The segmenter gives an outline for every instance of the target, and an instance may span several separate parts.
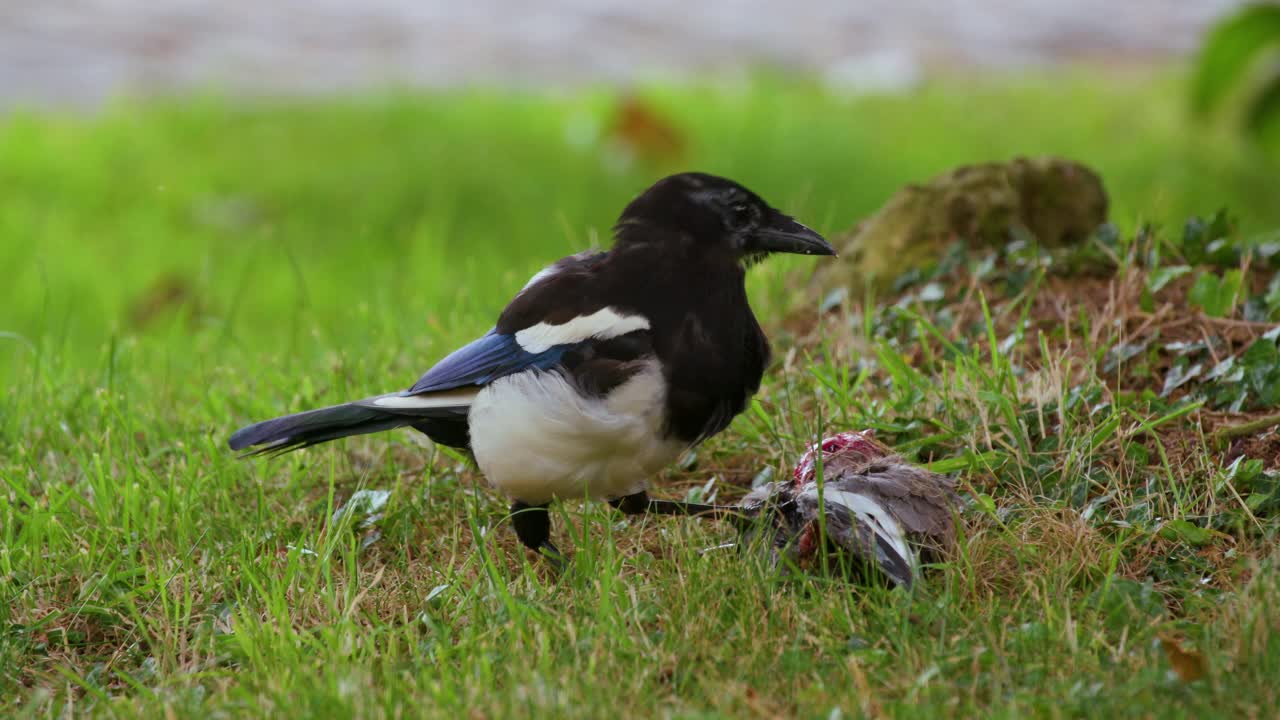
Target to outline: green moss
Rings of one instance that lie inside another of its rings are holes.
[[[976,250],[1002,247],[1021,233],[1051,247],[1083,242],[1107,218],[1108,198],[1098,173],[1076,162],[1051,156],[962,166],[919,184],[907,185],[839,242],[840,261],[822,266],[818,277],[823,292],[840,285],[860,294],[866,284],[881,288],[910,269],[921,267],[939,258],[946,248],[959,240]]]

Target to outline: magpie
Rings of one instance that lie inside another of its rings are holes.
[[[724,430],[757,391],[770,356],[769,344],[749,305],[744,281],[747,268],[773,253],[835,255],[825,239],[730,179],[699,173],[682,173],[661,179],[630,202],[616,221],[612,249],[573,254],[536,273],[508,304],[487,333],[443,358],[406,390],[268,420],[242,428],[230,436],[229,447],[252,454],[284,452],[358,434],[410,426],[440,444],[468,451],[489,483],[510,497],[513,528],[523,545],[559,562],[564,559],[550,539],[549,503],[557,499],[605,499],[624,513],[713,514],[717,506],[649,499],[646,490],[649,478],[687,449]]]

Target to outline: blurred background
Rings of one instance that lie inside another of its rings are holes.
[[[299,0],[198,2],[193,0],[8,0],[0,10],[0,103],[89,105],[124,93],[148,95],[214,87],[239,93],[327,93],[359,91],[389,83],[433,87],[488,83],[537,89],[595,82],[623,83],[714,74],[733,77],[752,67],[765,66],[817,76],[839,88],[901,89],[940,72],[962,69],[987,72],[1080,62],[1109,65],[1148,64],[1188,56],[1212,21],[1241,4],[1238,0],[1136,0],[1119,4],[1105,0],[869,0],[864,2],[733,0],[627,2],[623,0],[554,0],[533,6],[514,0],[463,2],[415,2],[411,0]]]
[[[1224,208],[1247,235],[1280,228],[1273,135],[1280,98],[1274,61],[1280,26],[1271,16],[1236,22],[1255,8],[1232,0],[990,0],[833,2],[556,0],[532,6],[508,0],[465,2],[290,0],[273,1],[11,0],[0,5],[0,257],[10,298],[0,305],[0,331],[75,362],[94,362],[118,338],[209,338],[272,351],[314,351],[394,340],[430,356],[431,329],[453,342],[480,330],[527,277],[555,256],[609,241],[609,228],[622,204],[663,174],[694,168],[734,177],[838,240],[908,184],[925,182],[960,165],[1053,155],[1097,172],[1109,199],[1105,216],[1127,235],[1146,225],[1174,229]],[[753,274],[752,289],[765,311],[784,312],[804,281],[782,261]],[[25,355],[5,352],[0,369]]]

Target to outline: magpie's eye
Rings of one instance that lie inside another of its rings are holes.
[[[731,223],[733,227],[738,228],[745,227],[754,224],[759,218],[759,210],[753,205],[741,202],[733,204],[730,208],[730,213]]]

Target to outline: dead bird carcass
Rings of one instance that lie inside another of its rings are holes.
[[[765,548],[772,563],[788,562],[801,567],[812,565],[823,555],[822,540],[825,531],[827,557],[849,561],[849,566],[865,573],[869,569],[896,585],[909,586],[917,579],[921,562],[937,559],[953,546],[956,536],[956,516],[961,502],[951,479],[909,463],[879,441],[868,431],[843,433],[827,438],[809,450],[796,467],[791,480],[766,484],[745,497],[739,508],[757,521],[744,524],[747,544]]]

